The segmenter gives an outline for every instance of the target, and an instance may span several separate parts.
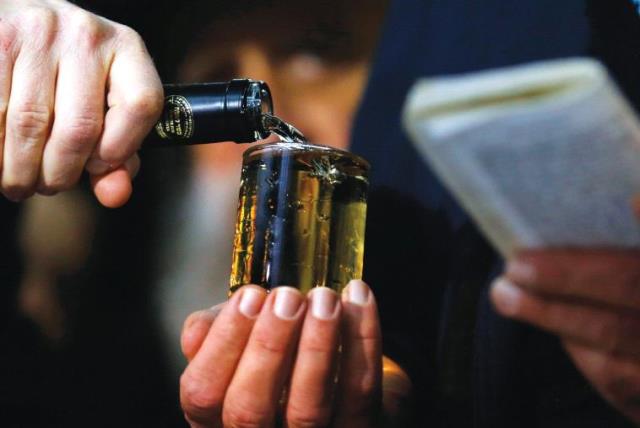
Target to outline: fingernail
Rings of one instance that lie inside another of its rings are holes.
[[[85,169],[90,173],[96,175],[100,175],[106,173],[112,169],[111,165],[99,159],[94,158],[89,160],[86,164]]]
[[[242,294],[240,299],[239,308],[240,312],[248,318],[252,318],[256,317],[259,313],[262,307],[265,297],[265,293],[261,291],[251,287],[247,287],[242,290]]]
[[[519,282],[530,283],[535,282],[536,278],[536,272],[535,268],[532,264],[525,262],[521,260],[516,259],[508,262],[506,269],[506,275],[508,276],[516,282],[521,283]]]
[[[336,311],[338,300],[337,294],[332,290],[326,287],[320,287],[313,289],[310,293],[312,315],[316,318],[324,320],[332,319],[336,315]]]
[[[359,280],[353,280],[349,282],[346,288],[346,291],[349,302],[362,306],[366,305],[368,303],[370,294],[369,288],[363,281]]]
[[[499,278],[492,284],[492,295],[494,303],[499,311],[501,313],[505,315],[515,315],[519,310],[520,303],[522,296],[522,291],[510,281],[504,278]]]
[[[273,310],[276,316],[282,319],[289,320],[296,316],[303,301],[302,295],[298,290],[288,287],[278,287],[275,291],[276,295]]]

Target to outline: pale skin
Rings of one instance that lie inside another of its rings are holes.
[[[132,193],[131,181],[140,166],[136,150],[161,113],[163,94],[160,80],[141,38],[133,30],[83,10],[63,0],[0,0],[0,192],[15,202],[37,193],[49,195],[72,188],[85,170],[90,174],[94,192],[103,205],[114,208],[125,203]],[[338,298],[333,315],[321,319],[314,316],[314,299],[329,290],[315,291],[305,298],[292,288],[281,292],[294,302],[280,307],[300,304],[291,316],[279,317],[275,311],[280,291],[268,295],[252,286],[242,289],[218,311],[198,312],[186,321],[182,344],[190,363],[183,376],[181,395],[185,414],[194,426],[269,426],[279,410],[291,427],[322,426],[330,421],[336,426],[372,426],[381,406],[382,383],[381,342],[375,299],[367,286],[358,282],[364,300],[351,301],[350,288]],[[511,261],[503,280],[493,285],[492,298],[499,313],[530,323],[558,335],[581,372],[608,401],[633,420],[640,423],[640,342],[636,339],[640,318],[640,252],[616,250],[542,250],[521,253]],[[339,331],[342,339],[341,374],[336,396],[331,395]],[[241,299],[250,288],[255,299],[243,314]],[[282,386],[288,385],[288,400],[279,405]]]
[[[317,288],[305,296],[294,288],[280,287],[268,294],[257,286],[246,286],[236,292],[228,302],[211,310],[193,313],[185,323],[182,340],[183,351],[189,362],[181,380],[181,402],[187,419],[193,427],[271,427],[279,413],[288,427],[373,427],[380,418],[382,383],[382,360],[381,337],[375,300],[367,285],[361,281],[352,281],[340,295],[327,288]],[[336,385],[335,378],[338,364],[342,373]],[[285,386],[289,393],[285,402],[281,401]]]
[[[116,207],[124,204],[132,193],[131,181],[141,163],[136,153],[142,139],[151,129],[162,109],[163,91],[159,77],[140,36],[131,29],[85,11],[63,0],[0,0],[0,192],[11,200],[20,201],[36,193],[50,195],[74,187],[85,169],[89,174],[96,197],[107,207]]]

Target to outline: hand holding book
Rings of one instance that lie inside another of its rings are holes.
[[[491,241],[508,259],[506,272],[492,286],[491,297],[498,312],[505,316],[529,323],[557,335],[577,367],[603,397],[636,423],[640,422],[640,343],[637,333],[640,328],[640,229],[633,202],[640,189],[640,127],[636,117],[601,65],[594,61],[577,59],[548,62],[464,76],[426,80],[417,84],[410,95],[405,112],[405,122],[420,152]]]

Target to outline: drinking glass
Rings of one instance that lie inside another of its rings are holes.
[[[242,285],[255,284],[269,289],[282,285],[295,287],[306,293],[313,287],[329,287],[339,292],[352,279],[360,279],[362,275],[369,165],[363,158],[348,152],[324,146],[305,143],[278,142],[254,146],[244,153],[230,284],[230,294]]]

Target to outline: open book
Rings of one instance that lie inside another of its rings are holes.
[[[502,254],[507,256],[519,248],[553,247],[640,247],[640,222],[635,218],[632,206],[633,197],[640,194],[640,126],[633,111],[614,84],[602,65],[591,59],[567,59],[543,62],[503,69],[419,81],[410,92],[404,111],[405,125],[417,147],[436,173]]]

